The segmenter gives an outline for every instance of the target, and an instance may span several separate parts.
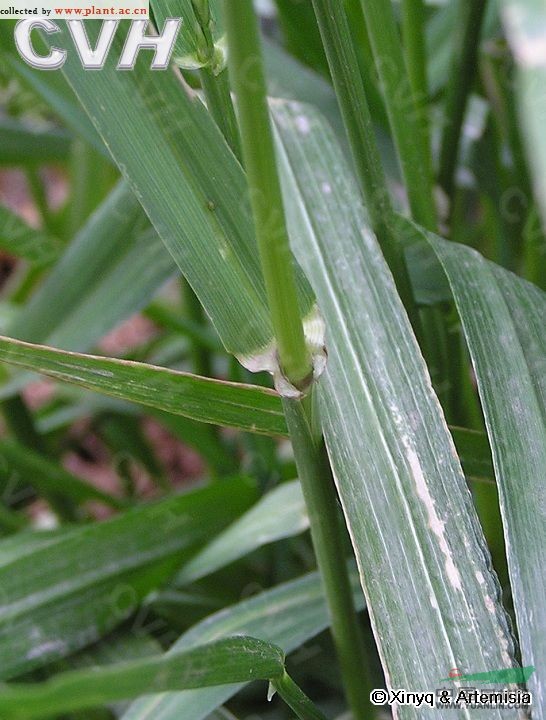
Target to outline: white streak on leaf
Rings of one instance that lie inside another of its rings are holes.
[[[459,572],[454,563],[452,554],[448,545],[444,532],[445,524],[439,517],[432,497],[422,470],[421,464],[415,450],[405,441],[404,445],[407,452],[406,456],[410,466],[411,471],[415,481],[418,495],[425,507],[427,514],[429,527],[432,531],[439,541],[440,548],[445,557],[445,567],[448,578],[452,586],[458,590],[462,590],[461,578]]]

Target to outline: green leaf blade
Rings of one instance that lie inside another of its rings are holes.
[[[43,684],[9,685],[0,691],[0,712],[5,720],[30,720],[55,716],[59,714],[154,692],[191,689],[257,680],[266,680],[280,676],[284,670],[284,654],[277,646],[246,636],[221,640],[184,651],[95,669],[65,673]]]
[[[176,584],[183,585],[197,580],[231,563],[258,548],[278,540],[294,536],[308,529],[309,523],[304,499],[299,481],[293,481],[279,486],[266,495],[250,510],[219,535],[185,565],[175,579]]]
[[[327,327],[329,362],[319,390],[326,440],[389,686],[426,689],[446,675],[444,667],[511,667],[514,663],[512,641],[504,612],[498,600],[500,589],[490,567],[486,546],[449,432],[391,276],[369,229],[347,168],[331,135],[308,107],[309,133],[298,132],[298,106],[275,104],[275,116],[284,151],[281,159],[287,179],[285,196],[293,230],[294,249],[315,290]],[[426,635],[417,630],[425,617],[427,624]],[[418,713],[406,708],[403,717],[418,717]],[[401,614],[411,619],[402,626],[397,619]],[[502,716],[494,710],[490,717]]]
[[[9,333],[19,339],[34,342],[46,342],[71,350],[86,350],[121,322],[140,310],[175,271],[175,266],[158,237],[150,227],[136,199],[126,184],[120,182],[77,234],[44,280],[17,314],[15,320],[8,326]],[[2,398],[10,397],[28,383],[30,377],[22,375],[9,380],[0,390]]]
[[[279,646],[288,654],[326,628],[330,622],[319,575],[314,573],[296,580],[278,586],[210,616],[192,628],[180,638],[169,652],[177,652],[231,635],[240,634],[250,635]],[[210,713],[240,690],[242,685],[238,684],[223,687],[157,695],[135,701],[123,716],[122,720],[154,720],[160,716],[163,720],[179,720],[186,717],[196,720],[204,720]],[[351,576],[357,609],[362,609],[364,604],[355,572]]]
[[[227,350],[251,365],[254,358],[270,346],[273,339],[263,280],[256,252],[253,223],[248,205],[248,191],[243,171],[203,105],[174,71],[149,74],[149,58],[142,56],[131,73],[117,72],[114,58],[122,47],[123,39],[118,33],[105,68],[91,76],[83,71],[77,57],[69,53],[63,72],[172,256],[199,298],[216,328]],[[298,286],[303,316],[311,315],[313,307],[313,297],[303,275],[299,273]],[[55,45],[70,43],[64,30],[55,37]],[[145,148],[143,157],[133,151],[136,145]]]
[[[143,57],[131,73],[118,73],[113,60],[122,43],[118,37],[111,53],[112,61],[100,72],[91,76],[83,71],[76,57],[66,63],[63,72],[122,170],[162,239],[201,300],[228,349],[244,356],[268,345],[272,337],[265,300],[265,293],[258,263],[252,247],[253,233],[249,215],[244,213],[245,176],[204,107],[196,97],[192,97],[173,72],[154,73],[153,79],[145,65],[150,60]],[[149,162],[145,162],[133,151],[136,145],[144,147]],[[69,42],[64,30],[54,41],[59,46]],[[247,318],[242,328],[240,318]]]
[[[473,363],[492,451],[505,535],[506,548],[523,663],[537,668],[529,680],[537,714],[541,715],[546,708],[546,633],[536,624],[546,615],[546,574],[543,570],[543,550],[546,545],[546,523],[544,518],[546,475],[546,386],[545,382],[546,352],[544,321],[546,314],[546,296],[541,290],[486,260],[474,250],[460,245],[451,244],[429,235],[428,239],[442,263],[453,291]]]
[[[286,426],[278,395],[273,391],[257,386],[234,383],[211,379],[142,363],[74,353],[6,338],[0,337],[0,360],[102,393],[203,422],[217,424],[265,434],[286,435]]]
[[[91,502],[98,502],[115,509],[122,509],[127,506],[124,501],[106,493],[69,472],[61,465],[49,459],[27,447],[11,440],[0,440],[0,459],[3,463],[0,473],[3,477],[15,473],[17,477],[35,487],[37,491],[47,497],[51,495],[68,498],[78,503]]]
[[[145,595],[162,585],[186,557],[210,536],[247,508],[254,498],[254,490],[246,480],[237,479],[135,509],[108,521],[56,532],[43,538],[41,534],[22,535],[0,543],[0,665],[2,678],[9,678],[42,666],[89,644],[130,616]]]

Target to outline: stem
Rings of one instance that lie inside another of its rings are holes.
[[[494,113],[490,111],[481,141],[474,150],[474,155],[477,165],[475,173],[478,184],[484,196],[483,201],[486,208],[490,205],[490,225],[492,229],[491,235],[493,240],[492,248],[494,252],[494,259],[499,265],[516,272],[518,263],[518,249],[521,244],[523,224],[522,213],[517,213],[515,218],[505,211],[503,203],[513,186],[513,179],[509,174],[504,166],[502,156],[504,145],[499,133],[499,127]]]
[[[236,157],[241,161],[241,148],[238,127],[231,97],[227,70],[222,71],[217,77],[209,68],[203,68],[200,72],[201,82],[208,109],[213,118]]]
[[[326,720],[325,716],[312,702],[285,671],[282,676],[271,681],[271,684],[287,704],[296,714],[300,720]]]
[[[214,72],[216,50],[214,45],[211,8],[210,10],[209,0],[191,0],[192,7],[201,33],[198,43],[198,53],[205,63],[200,72],[201,85],[205,96],[207,107],[216,124],[237,158],[241,161],[241,150],[239,132],[230,92],[228,74],[225,68],[218,73]]]
[[[302,323],[298,310],[294,275],[276,166],[272,133],[267,104],[259,41],[258,27],[251,0],[225,0],[224,7],[229,44],[230,71],[237,96],[245,165],[248,175],[263,272],[270,301],[271,314],[279,350],[279,360],[288,379],[295,385],[311,376],[312,367],[304,342]],[[365,665],[364,654],[345,561],[344,538],[337,508],[337,498],[318,423],[313,423],[313,404],[314,390],[311,386],[309,397],[302,400],[284,400],[284,408],[309,513],[313,543],[330,610],[332,631],[349,700],[356,720],[365,720],[369,708],[368,697],[361,675]]]
[[[306,348],[302,323],[298,305],[296,286],[277,169],[271,124],[267,102],[258,27],[251,0],[226,1],[224,5],[227,29],[230,42],[229,67],[233,86],[237,96],[244,160],[248,179],[259,250],[274,332],[277,342],[280,367],[293,386],[301,387],[312,374],[311,358]]]
[[[337,495],[320,430],[314,391],[302,400],[283,400],[287,423],[293,445],[298,472],[308,510],[313,544],[331,615],[331,629],[336,648],[349,702],[356,720],[370,717],[369,688],[365,678],[366,662],[358,619],[353,602],[350,582],[345,561],[344,537],[340,520]]]
[[[402,34],[407,70],[420,123],[423,136],[423,141],[427,150],[427,161],[429,165],[429,171],[432,178],[432,162],[430,150],[430,135],[428,111],[429,93],[427,71],[426,44],[425,28],[426,10],[424,0],[402,0]]]
[[[426,62],[426,41],[424,29],[425,21],[425,5],[423,0],[402,0],[402,32],[408,75],[413,90],[415,101],[419,104],[420,98],[428,99],[428,86]]]
[[[389,194],[377,144],[372,120],[350,28],[343,4],[340,0],[312,0],[326,53],[336,93],[352,152],[352,156],[372,227],[377,237],[386,260],[394,276],[398,291],[409,314],[415,329],[419,329],[419,320],[414,301],[402,247],[396,238],[396,219]]]
[[[489,41],[482,55],[480,63],[481,78],[484,89],[491,106],[491,119],[496,130],[495,134],[497,148],[509,147],[513,162],[513,168],[509,171],[504,167],[500,177],[505,177],[505,181],[503,191],[509,190],[507,197],[513,196],[515,204],[510,203],[511,211],[507,213],[502,209],[499,215],[504,218],[513,245],[515,246],[524,241],[525,226],[533,199],[533,193],[529,174],[526,154],[523,146],[518,115],[518,102],[514,92],[514,70],[512,57],[502,43]]]
[[[462,128],[469,94],[476,75],[478,47],[487,0],[460,0],[459,24],[456,29],[451,76],[448,84],[444,112],[445,122],[440,151],[439,183],[449,197],[453,194],[456,167]]]
[[[422,116],[414,99],[414,92],[407,72],[400,38],[391,2],[383,0],[361,0],[362,7],[374,56],[377,71],[381,81],[387,111],[407,192],[412,215],[415,221],[429,230],[434,230],[436,226],[436,215],[432,192],[433,181],[430,162],[423,160],[431,155],[425,144],[422,129]]]
[[[360,0],[345,0],[345,8],[350,29],[362,79],[366,92],[368,104],[375,125],[384,129],[388,129],[389,123],[382,93],[379,85],[373,57],[373,53],[366,24],[364,17]]]

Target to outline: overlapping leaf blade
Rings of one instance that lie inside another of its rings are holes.
[[[428,610],[437,622],[435,628],[445,633],[447,650],[427,647],[427,639],[419,637],[418,653],[432,651],[428,668],[440,669],[440,662],[484,661],[487,653],[500,662],[511,662],[503,617],[495,601],[496,587],[481,556],[483,548],[476,522],[465,519],[470,506],[449,438],[400,307],[372,239],[359,231],[366,218],[360,214],[357,223],[348,211],[332,219],[328,199],[342,189],[346,171],[335,156],[312,165],[325,172],[320,180],[309,170],[308,155],[298,168],[288,162],[288,188],[293,179],[305,178],[304,201],[317,210],[312,215],[325,225],[316,235],[303,233],[299,240],[300,257],[320,289],[329,318],[349,319],[350,342],[344,347],[346,325],[333,326],[335,351],[322,400],[326,413],[330,451],[338,468],[348,469],[347,478],[339,481],[342,498],[354,500],[380,500],[379,509],[370,502],[366,511],[352,501],[348,515],[352,533],[367,541],[382,563],[377,563],[387,576],[385,548],[394,548],[394,563],[408,558],[384,533],[381,518],[389,519],[393,506],[409,523],[410,531],[404,535],[405,545],[423,574],[409,590],[413,616]],[[374,597],[373,609],[385,603],[375,617],[393,637],[388,622],[388,600],[402,598],[407,585],[395,588],[398,579],[391,575],[392,585],[383,594],[374,584],[373,572],[362,568],[368,589]],[[298,128],[305,135],[305,152],[322,152],[322,142],[314,146],[312,116],[309,123],[294,123],[290,112],[278,113],[284,143],[289,146]],[[426,685],[432,678],[418,677],[413,664],[405,675],[397,661],[412,644],[407,636],[407,644],[394,642],[387,661],[402,682],[414,679]],[[356,460],[364,458],[368,467],[382,470],[376,487],[363,490],[361,480],[355,472]],[[358,421],[350,428],[344,414],[356,420],[361,402],[367,408],[366,447],[360,442]],[[335,257],[321,236],[321,231],[337,233],[347,241],[339,257]],[[295,194],[293,227],[308,228],[309,219]],[[484,621],[480,639],[493,643],[482,648],[467,633],[476,629],[479,620]],[[158,227],[169,212],[162,204],[154,221]],[[215,200],[203,195],[207,212],[216,212]],[[338,423],[346,430],[351,446],[339,438]],[[468,596],[472,599],[462,611],[463,620],[457,629],[454,625]],[[423,603],[422,588],[432,590],[432,601]],[[400,389],[407,391],[399,404],[385,402],[399,395]],[[395,500],[386,492],[385,476],[396,480],[388,488]],[[326,267],[325,281],[319,279],[323,261]],[[402,348],[403,359],[390,350],[394,347]],[[370,519],[362,514],[373,510],[377,515]],[[433,479],[443,470],[447,480]],[[380,336],[377,341],[367,333],[371,330]],[[174,226],[173,222],[163,234],[166,238]],[[369,294],[359,293],[359,281]],[[377,276],[366,273],[368,263]],[[455,514],[449,518],[443,504]],[[426,575],[429,565],[433,567],[432,577]],[[336,196],[341,208],[343,193]],[[382,322],[371,323],[373,316]],[[123,152],[117,160],[124,163]],[[452,596],[460,600],[456,607]],[[455,494],[450,498],[447,487]]]
[[[278,645],[288,654],[326,628],[330,622],[319,575],[314,573],[297,580],[281,585],[210,616],[183,635],[169,652],[177,652],[235,634],[246,634]],[[122,720],[179,720],[186,717],[195,720],[203,720],[216,708],[233,696],[243,686],[239,684],[222,687],[156,695],[136,701],[123,716]],[[357,574],[353,573],[351,577],[355,594],[355,602],[358,609],[362,609],[364,602],[359,588]]]
[[[463,467],[466,477],[472,479],[483,479],[494,483],[494,474],[490,449],[487,437],[485,433],[455,426],[450,426],[450,431],[453,437],[459,458]]]
[[[388,684],[393,687],[430,688],[452,667],[498,668],[514,665],[512,643],[505,614],[498,601],[499,586],[491,570],[486,546],[449,432],[409,323],[375,239],[348,170],[332,135],[312,109],[276,102],[273,111],[284,150],[281,160],[285,176],[285,194],[295,251],[313,286],[327,326],[329,363],[319,391],[327,446],[354,548]],[[420,717],[417,709],[400,708],[399,717]],[[502,717],[502,711],[490,710],[490,717]],[[301,116],[308,120],[302,133]],[[402,613],[408,622],[397,621]],[[426,616],[426,631],[421,631]]]
[[[25,684],[12,685],[0,690],[0,713],[5,720],[31,720],[37,718],[55,717],[62,713],[150,693],[225,685],[230,683],[272,679],[282,675],[284,668],[284,653],[277,647],[263,641],[248,637],[238,637],[221,640],[177,653],[173,653],[107,666],[99,669],[76,671],[60,675],[46,683],[33,685]]]
[[[175,72],[149,73],[148,60],[143,53],[133,72],[123,73],[117,72],[116,63],[123,40],[119,32],[105,68],[99,73],[89,74],[84,71],[75,55],[69,57],[63,71],[159,234],[206,309],[227,349],[240,357],[251,357],[271,344],[272,335],[263,282],[256,249],[244,173],[202,104],[183,84]],[[301,274],[299,283],[303,314],[310,313],[313,303],[312,293]],[[64,29],[55,39],[55,45],[62,46],[70,42]],[[143,155],[134,151],[138,145],[150,156],[150,162],[143,162]]]
[[[267,494],[251,509],[213,540],[186,563],[176,577],[175,582],[180,585],[190,583],[228,565],[243,556],[262,546],[303,532],[310,527],[304,499],[299,481],[293,481],[281,485]]]
[[[183,273],[188,277],[216,326],[228,350],[245,357],[252,353],[250,345],[263,348],[272,340],[264,297],[244,179],[241,169],[199,101],[188,98],[181,83],[169,73],[153,73],[153,84],[146,66],[148,59],[143,57],[135,73],[115,72],[115,58],[120,49],[119,38],[113,47],[108,67],[92,78],[80,68],[75,57],[67,64],[66,75],[121,168],[143,202],[144,207]],[[60,74],[37,72],[24,64],[14,50],[12,37],[5,31],[2,53],[13,69],[22,77],[73,127],[96,146],[103,145],[82,109],[75,100],[73,91]],[[279,69],[278,52],[268,46],[273,70],[273,91],[280,89],[309,101],[314,97],[333,123],[340,124],[331,90],[292,60],[288,79]],[[160,175],[153,190],[138,156],[133,153],[133,143],[143,143],[146,137],[146,145],[165,152],[164,162],[156,162],[150,170]],[[301,302],[304,313],[311,309],[312,300],[304,280],[300,276]],[[185,29],[180,37],[185,49],[192,54],[198,32],[192,22],[190,35],[194,36],[189,45]],[[418,285],[422,281],[421,262],[417,257],[413,278]],[[194,12],[185,0],[180,6],[186,15]],[[427,278],[424,289],[415,288],[419,297],[429,291]],[[210,277],[222,278],[223,287],[216,287]],[[150,101],[146,100],[147,89],[156,93]],[[149,118],[141,109],[151,107]],[[218,269],[218,275],[210,273],[213,267]],[[244,328],[239,321],[240,316],[245,318]],[[243,313],[237,316],[239,302]],[[124,108],[123,118],[117,111]],[[124,115],[131,117],[125,124]],[[85,350],[84,345],[73,349]]]
[[[169,276],[175,273],[175,265],[156,234],[150,227],[143,211],[132,193],[124,183],[120,183],[71,242],[63,256],[9,329],[11,335],[37,342],[48,341],[55,345],[74,350],[86,350],[108,331],[142,307]],[[101,152],[108,152],[64,77],[59,73],[44,73],[31,68],[18,56],[13,39],[13,23],[7,21],[0,26],[1,45],[0,53],[7,66],[26,84],[30,85],[69,125]],[[19,378],[2,389],[3,396],[11,395],[26,382],[27,378]],[[37,32],[33,40],[39,44],[40,38]],[[68,151],[70,146],[65,140],[63,148]]]
[[[505,533],[506,548],[523,663],[537,668],[529,681],[538,718],[546,713],[546,634],[541,623],[546,614],[546,574],[543,561],[546,537],[546,337],[544,333],[546,314],[546,295],[538,288],[486,260],[471,248],[446,242],[429,234],[429,239],[444,267],[453,292],[473,363],[492,451]]]
[[[0,336],[0,361],[8,363],[123,400],[140,404],[160,411],[158,418],[164,419],[163,413],[184,416],[192,420],[231,427],[267,435],[287,436],[287,431],[280,395],[263,387],[215,380],[148,364],[68,352]],[[457,427],[451,429],[467,476],[492,479],[491,459],[485,435]],[[203,451],[202,443],[197,446]]]
[[[0,543],[0,672],[3,679],[13,677],[51,662],[93,642],[128,617],[147,593],[163,584],[187,555],[249,506],[256,495],[252,484],[242,478],[234,480],[132,510],[107,522],[55,532],[51,535],[39,533],[19,535]]]
[[[100,152],[107,155],[108,152],[85,112],[79,105],[72,90],[60,72],[41,72],[31,67],[21,58],[16,49],[14,41],[14,35],[15,21],[4,20],[0,25],[0,55],[4,67],[20,80],[26,91],[27,87],[40,98],[56,113],[61,117],[68,127],[76,132]],[[55,137],[55,151],[50,144],[48,160],[67,159],[70,151],[70,143],[65,140],[63,148],[59,147],[59,138]],[[33,39],[37,46],[41,43],[39,36],[36,32]],[[3,151],[13,159],[12,150],[8,147]],[[17,154],[17,162],[20,161],[21,154]],[[46,137],[45,141],[46,149],[48,141]]]
[[[119,323],[142,308],[163,283],[175,272],[174,263],[156,234],[150,227],[138,203],[125,183],[120,182],[72,241],[44,281],[17,315],[9,330],[10,334],[21,339],[37,342],[48,342],[57,346],[73,350],[86,350]],[[28,381],[28,377],[17,377],[0,389],[4,398],[12,394]]]
[[[35,293],[19,315],[12,330],[15,337],[33,342],[48,341],[56,345],[73,349],[86,349],[129,312],[133,312],[148,298],[151,292],[174,271],[172,262],[149,227],[137,201],[125,183],[121,181],[76,237],[48,277]],[[138,294],[140,302],[134,301],[134,293]],[[136,288],[132,293],[126,293],[130,287]],[[117,294],[117,302],[111,301]]]
[[[220,381],[146,364],[116,359],[79,354],[0,337],[0,361],[6,362],[125,400],[138,403],[203,422],[229,426],[263,434],[280,435],[286,434],[286,427],[278,394],[263,387]]]

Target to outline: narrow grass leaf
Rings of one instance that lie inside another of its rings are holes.
[[[168,654],[178,652],[231,635],[242,634],[253,636],[280,646],[285,653],[290,653],[315,636],[329,625],[329,618],[320,578],[316,572],[295,580],[278,586],[210,616],[185,633],[175,644]],[[229,686],[156,695],[136,701],[123,716],[121,720],[179,720],[184,717],[193,720],[202,720],[241,689],[244,685],[234,684]],[[364,602],[359,588],[357,574],[353,573],[351,577],[355,594],[355,603],[359,610],[363,608]]]
[[[231,427],[255,433],[285,437],[288,433],[280,399],[277,393],[264,387],[221,381],[144,363],[73,353],[0,336],[0,361],[18,366],[89,390],[154,409],[154,415],[176,434],[195,433],[196,429],[192,422],[185,428],[176,426],[176,420],[165,413],[195,421]],[[465,428],[452,427],[451,431],[467,476],[493,479],[489,448],[485,436]],[[207,453],[208,434],[194,439],[196,448]],[[92,402],[81,409],[84,416],[96,409],[96,403]],[[59,424],[44,419],[43,430],[51,430]],[[80,416],[76,408],[66,416],[69,421]],[[211,460],[218,459],[213,449],[208,448]]]
[[[71,658],[75,668],[90,668],[99,665],[107,665],[134,660],[139,658],[157,656],[161,651],[161,644],[156,638],[148,634],[140,627],[136,633],[134,628],[128,627],[114,632],[100,641],[78,653]]]
[[[275,0],[280,26],[285,44],[290,54],[295,56],[301,62],[324,75],[328,75],[328,65],[316,20],[310,3],[295,3],[290,0]]]
[[[37,532],[33,531],[28,531],[3,539],[0,543],[0,567],[6,566],[34,551],[54,544],[57,540],[66,530],[57,530]]]
[[[176,438],[180,439],[186,445],[195,449],[203,459],[210,467],[215,468],[223,474],[233,465],[234,457],[224,443],[220,442],[214,427],[179,415],[170,414],[163,411],[153,410],[151,414]]]
[[[546,573],[543,561],[543,551],[546,546],[546,372],[546,342],[544,332],[546,313],[546,294],[536,287],[485,259],[473,249],[429,236],[431,243],[443,265],[452,288],[474,367],[491,447],[504,526],[506,549],[523,664],[537,669],[528,682],[533,694],[534,711],[539,718],[546,713],[546,633],[539,623],[546,615]]]
[[[21,339],[36,342],[45,342],[71,350],[87,350],[106,333],[144,306],[158,289],[175,271],[175,265],[154,231],[150,227],[136,199],[125,183],[120,182],[72,241],[46,278],[23,307],[9,327],[9,334]],[[28,376],[11,379],[1,390],[1,396],[7,397],[19,389],[29,380]]]
[[[60,675],[42,684],[33,684],[8,685],[0,691],[0,713],[5,720],[30,720],[56,716],[61,713],[87,708],[148,693],[198,688],[279,677],[284,672],[284,653],[277,647],[263,641],[248,637],[235,637],[216,641],[212,643],[180,652],[97,668],[92,670],[75,671]]]
[[[62,74],[37,72],[23,63],[15,51],[12,37],[6,32],[1,52],[14,70],[32,84],[34,88],[68,124],[96,146],[103,147],[105,139],[115,159],[135,190],[148,214],[183,273],[187,276],[214,322],[227,348],[244,358],[269,345],[272,337],[258,262],[243,173],[201,103],[170,73],[154,73],[152,84],[145,55],[133,73],[118,73],[112,65],[121,45],[117,39],[111,53],[112,61],[103,72],[91,76],[81,70],[75,57],[66,65],[66,76],[101,133],[101,141]],[[277,51],[269,46],[274,82],[271,91],[298,95],[308,102],[313,96],[334,124],[339,127],[339,113],[332,103],[333,95],[319,79],[294,63],[289,77],[282,73]],[[313,301],[306,284],[300,276],[300,304],[304,314],[311,314]],[[118,103],[131,118],[139,117],[138,123],[124,123],[125,114],[118,113]],[[142,157],[133,153],[134,141],[147,147]],[[224,290],[209,282],[211,277],[223,278]],[[160,174],[155,184],[148,181],[149,170]],[[150,114],[142,113],[141,107],[152,107]],[[136,261],[144,256],[136,253],[133,267],[138,268]],[[236,306],[246,303],[240,314]],[[238,321],[245,316],[244,328]],[[94,319],[101,317],[101,312],[95,312]],[[144,267],[153,267],[149,259]],[[237,297],[227,301],[237,290]],[[34,342],[47,339],[34,337]]]
[[[116,63],[124,39],[118,33],[105,68],[99,73],[89,74],[82,69],[77,56],[70,54],[63,71],[158,232],[207,311],[227,349],[244,360],[250,358],[250,362],[273,341],[263,282],[257,255],[244,173],[200,100],[191,93],[174,71],[151,73],[148,66],[151,59],[142,53],[133,72],[117,72]],[[313,300],[307,283],[299,276],[302,311],[306,316],[312,310]],[[62,46],[70,43],[64,31],[55,36],[55,45]],[[133,152],[137,145],[142,152]]]
[[[132,614],[143,597],[163,584],[190,552],[248,508],[256,495],[252,485],[246,479],[233,479],[219,484],[138,508],[105,522],[55,532],[51,537],[40,533],[20,536],[0,543],[0,671],[2,679],[11,678],[47,664],[97,640]]]
[[[62,429],[66,430],[72,423],[84,419],[88,419],[97,414],[113,412],[125,413],[132,415],[139,413],[139,408],[125,402],[107,396],[89,392],[82,388],[67,384],[59,386],[57,397],[60,402],[44,406],[35,418],[37,428],[41,434],[49,434]]]
[[[60,464],[50,460],[26,446],[21,445],[11,440],[0,440],[0,477],[17,478],[17,480],[29,484],[46,497],[53,495],[70,499],[80,504],[88,502],[98,502],[112,508],[119,509],[126,507],[126,503],[119,499],[99,489],[64,469]]]
[[[0,360],[105,394],[204,422],[222,425],[265,434],[281,435],[287,432],[278,395],[271,390],[257,386],[220,381],[142,363],[68,352],[39,345],[35,345],[0,336]]]
[[[453,30],[457,25],[461,9],[458,2],[438,3],[437,8],[428,21],[426,29],[426,41],[428,64],[428,77],[431,96],[437,96],[441,92],[450,73],[453,60],[453,52],[456,39]],[[499,23],[498,16],[498,3],[490,2],[484,18],[482,36],[488,37],[497,32]]]
[[[372,49],[377,73],[381,81],[381,87],[393,137],[395,143],[412,215],[417,221],[429,228],[436,227],[436,215],[432,193],[433,181],[429,147],[423,131],[423,110],[418,103],[410,82],[394,9],[391,3],[384,3],[379,0],[367,0],[361,4]]]
[[[506,615],[498,600],[500,588],[491,568],[486,546],[454,446],[420,352],[390,274],[371,231],[349,171],[333,137],[318,116],[309,109],[278,102],[275,106],[276,124],[285,150],[282,160],[287,180],[285,197],[293,230],[294,248],[315,290],[327,327],[329,363],[319,390],[326,442],[360,572],[361,579],[388,685],[426,690],[446,676],[444,668],[463,667],[482,669],[513,667],[515,661]],[[298,131],[297,117],[303,113],[308,118],[308,133]],[[414,708],[402,708],[399,717],[418,718],[421,712]],[[502,717],[501,711],[490,710],[489,718]],[[449,717],[452,711],[438,711],[438,717]],[[404,625],[397,621],[401,613],[409,620]],[[426,633],[420,630],[426,617]]]
[[[16,49],[14,41],[14,33],[15,21],[5,20],[0,24],[0,56],[3,66],[19,79],[23,86],[25,92],[35,94],[42,100],[66,123],[67,127],[82,137],[100,152],[108,156],[108,151],[85,112],[79,105],[74,93],[61,73],[57,72],[42,72],[30,67],[20,56]],[[71,151],[70,142],[66,139],[61,149],[57,138],[55,142],[57,154],[50,157],[51,162],[68,158]],[[39,33],[34,33],[33,41],[37,50],[41,44]],[[11,153],[9,147],[2,146],[2,152]],[[15,162],[20,162],[20,156],[17,156]]]
[[[47,341],[74,349],[86,349],[115,324],[137,310],[149,296],[152,289],[156,289],[174,270],[172,262],[152,233],[137,201],[125,183],[120,182],[75,238],[47,278],[34,294],[18,317],[11,332],[18,338],[35,342]]]
[[[406,262],[415,300],[418,305],[426,306],[451,301],[451,293],[447,282],[436,257],[425,244],[408,241],[405,251]]]
[[[184,565],[174,580],[176,585],[188,584],[206,576],[259,548],[276,541],[297,535],[308,529],[309,522],[299,480],[280,485],[270,492],[251,509],[215,538]]]

